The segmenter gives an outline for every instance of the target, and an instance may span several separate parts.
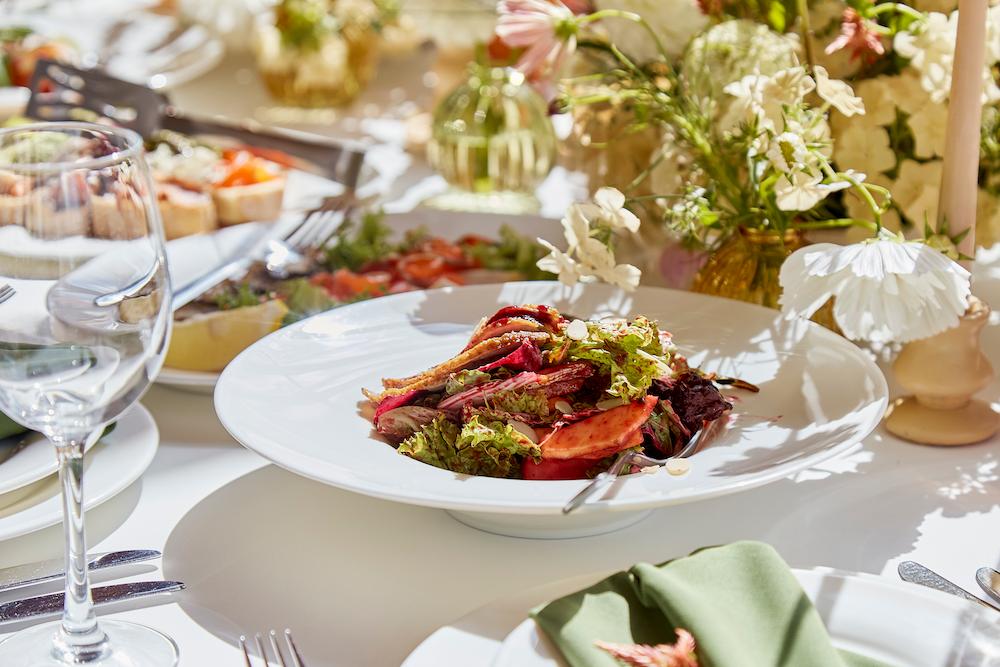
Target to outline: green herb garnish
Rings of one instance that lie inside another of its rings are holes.
[[[215,306],[220,310],[230,310],[239,308],[259,305],[260,301],[260,297],[252,288],[248,283],[241,283],[238,285],[231,285],[221,290],[213,296]]]

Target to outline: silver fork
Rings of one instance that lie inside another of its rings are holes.
[[[561,509],[563,514],[569,514],[584,504],[590,498],[613,483],[625,470],[634,465],[642,467],[657,466],[663,466],[672,460],[688,458],[697,450],[705,433],[713,430],[718,419],[705,424],[701,430],[696,433],[679,453],[671,457],[661,459],[653,458],[632,450],[624,450],[613,463],[608,470],[597,475]]]
[[[275,663],[279,667],[306,667],[294,642],[290,629],[286,628],[283,633],[287,652],[290,657],[288,663],[278,645],[276,630],[271,629],[268,634],[268,640]],[[260,633],[256,633],[253,638],[258,652],[266,667],[270,665],[272,658],[267,651],[262,637]],[[248,640],[246,636],[240,636],[239,643],[243,656],[245,667],[253,667],[248,649]]]
[[[8,300],[14,296],[16,292],[9,284],[0,285],[0,304]]]
[[[303,254],[328,242],[344,218],[352,209],[356,201],[350,194],[324,198],[320,206],[309,211],[291,228],[278,238],[270,239],[265,245],[262,259],[269,274],[278,279],[288,278],[296,264],[306,262]],[[213,287],[226,280],[245,274],[252,262],[253,257],[239,256],[175,290],[172,305],[174,311],[193,301]],[[336,214],[343,208],[343,215]]]
[[[307,260],[304,254],[329,242],[336,230],[354,208],[357,201],[352,192],[346,194],[325,198],[319,206],[307,212],[299,223],[280,239],[273,239],[268,242],[264,257],[264,264],[269,274],[278,279],[288,278],[295,266],[305,264]]]

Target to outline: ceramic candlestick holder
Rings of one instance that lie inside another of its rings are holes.
[[[990,308],[976,297],[970,297],[969,307],[957,326],[932,337],[911,342],[904,346],[893,366],[897,382],[911,395],[896,402],[886,417],[886,428],[896,436],[920,444],[947,446],[972,444],[988,439],[1000,430],[1000,416],[989,404],[973,398],[974,394],[990,384],[994,376],[993,367],[980,349],[980,333],[988,321]]]

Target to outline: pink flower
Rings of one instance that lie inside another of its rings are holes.
[[[694,638],[687,630],[677,628],[675,632],[677,636],[677,641],[674,645],[664,644],[653,646],[637,644],[632,645],[614,644],[599,641],[595,642],[596,646],[607,652],[621,662],[632,667],[699,667],[695,651],[696,647]]]
[[[886,52],[880,36],[873,28],[870,21],[866,19],[853,8],[848,7],[844,10],[841,27],[841,33],[825,50],[828,55],[847,47],[852,49],[852,59],[862,58],[869,63]]]
[[[498,7],[499,15],[495,33],[510,47],[526,49],[515,66],[532,81],[543,82],[556,76],[567,58],[576,47],[576,27],[573,11],[560,0],[500,0]],[[574,6],[584,4],[575,0]]]

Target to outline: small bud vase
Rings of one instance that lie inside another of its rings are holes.
[[[984,402],[973,398],[974,394],[991,384],[994,374],[993,367],[980,349],[980,333],[989,320],[990,308],[977,298],[971,297],[968,309],[957,326],[934,336],[906,344],[895,361],[893,368],[896,380],[911,395],[896,402],[886,418],[886,428],[896,436],[916,443],[941,446],[973,444],[988,439],[1000,430],[1000,415]]]

